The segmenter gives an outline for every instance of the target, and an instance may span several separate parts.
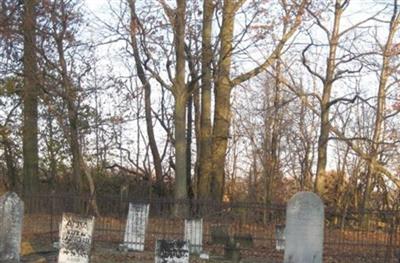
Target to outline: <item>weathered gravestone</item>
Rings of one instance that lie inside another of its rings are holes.
[[[322,201],[316,194],[309,192],[299,192],[290,199],[287,206],[286,213],[285,244],[284,263],[322,263],[323,243],[324,219],[324,206]]]
[[[94,226],[94,217],[88,217],[65,213],[63,215],[61,227],[60,240],[60,247],[58,259],[58,263],[85,263],[90,261],[90,256]]]
[[[203,232],[203,221],[200,217],[200,219],[186,219],[185,222],[185,228],[184,239],[188,241],[189,241],[189,251],[190,253],[199,254],[202,252]]]
[[[276,250],[281,251],[285,249],[285,237],[284,233],[285,229],[285,226],[280,224],[277,224],[275,227],[275,234],[276,246]]]
[[[156,244],[155,259],[155,263],[189,263],[189,247],[187,241],[179,240],[157,240]]]
[[[143,205],[145,204],[134,204],[130,203],[124,236],[124,242],[123,247],[129,250],[142,251],[144,250],[145,238],[146,230],[148,222],[149,212],[149,204]]]
[[[226,225],[221,225],[217,226],[211,226],[211,242],[214,244],[224,244],[224,257],[232,262],[240,262],[241,256],[241,249],[245,248],[249,248],[253,246],[253,238],[251,234],[239,233],[234,234],[233,236],[228,233],[228,229]]]
[[[23,201],[19,198],[17,194],[13,192],[8,192],[0,197],[0,262],[10,263],[19,262],[20,260],[20,247],[21,241],[22,225],[24,210],[24,206]]]

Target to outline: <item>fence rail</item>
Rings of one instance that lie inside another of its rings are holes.
[[[146,234],[145,250],[153,252],[156,239],[184,238],[184,218],[189,217],[203,217],[203,237],[204,249],[215,254],[224,254],[224,245],[215,241],[215,231],[224,231],[231,237],[235,236],[250,237],[252,244],[239,246],[243,258],[256,259],[269,258],[277,262],[282,262],[283,252],[276,250],[276,239],[275,235],[276,227],[285,224],[285,205],[266,205],[261,203],[231,202],[218,203],[209,201],[176,201],[171,199],[131,200],[122,199],[118,196],[102,196],[96,198],[99,215],[96,218],[94,237],[95,246],[117,248],[123,239],[129,203],[150,203],[149,222]],[[324,262],[400,262],[400,231],[398,226],[400,217],[400,213],[396,211],[366,211],[369,224],[361,226],[358,221],[362,215],[354,211],[348,211],[346,216],[327,209],[325,217]],[[78,197],[68,194],[43,195],[24,196],[25,210],[23,240],[44,248],[50,248],[53,242],[58,241],[59,225],[62,213],[67,212],[86,214],[93,214],[91,197]],[[186,213],[176,213],[177,207],[185,210]]]

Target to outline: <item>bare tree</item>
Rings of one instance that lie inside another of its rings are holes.
[[[56,69],[55,77],[48,73],[46,77],[52,79],[56,86],[52,89],[47,86],[47,92],[53,93],[57,97],[61,98],[66,108],[67,124],[65,127],[60,116],[60,124],[63,128],[68,139],[69,147],[72,158],[72,169],[75,191],[78,194],[82,194],[84,187],[83,181],[86,177],[90,193],[93,199],[92,206],[95,213],[99,213],[97,207],[95,200],[95,184],[84,159],[83,151],[81,141],[81,120],[79,115],[80,105],[82,98],[82,78],[90,70],[90,66],[84,61],[84,56],[80,47],[76,40],[76,27],[81,25],[81,15],[79,12],[79,1],[55,1],[44,3],[44,9],[50,18],[41,33],[43,34],[41,54],[44,61],[50,69]],[[79,65],[82,72],[75,72],[73,67]],[[77,58],[78,51],[82,59],[80,66]],[[48,52],[53,50],[54,53]]]
[[[245,1],[225,1],[222,8],[222,23],[220,31],[220,44],[218,65],[217,65],[215,81],[215,108],[212,135],[212,171],[210,175],[211,186],[210,189],[212,198],[216,200],[222,200],[224,185],[224,172],[227,143],[229,136],[229,131],[231,114],[231,103],[230,103],[232,88],[243,83],[253,77],[264,71],[274,63],[283,50],[288,40],[294,35],[301,23],[304,10],[308,4],[307,0],[294,3],[291,7],[283,5],[285,16],[283,20],[283,31],[281,36],[271,53],[261,64],[254,68],[231,79],[231,72],[234,42],[233,41],[235,18],[236,13]]]
[[[162,162],[156,141],[154,133],[152,113],[151,104],[151,91],[152,87],[146,75],[142,60],[141,60],[139,47],[137,41],[137,36],[138,32],[142,27],[140,25],[140,21],[136,14],[135,0],[130,0],[129,4],[131,16],[130,28],[131,40],[131,44],[135,61],[136,69],[139,78],[143,86],[144,92],[145,115],[146,121],[147,135],[149,139],[149,144],[151,151],[154,165],[155,169],[156,181],[156,191],[158,195],[163,195],[163,179]]]
[[[388,117],[386,113],[386,106],[388,83],[390,81],[390,77],[398,67],[398,65],[394,65],[393,61],[393,57],[397,55],[398,51],[396,50],[394,42],[395,40],[395,36],[398,31],[400,23],[400,13],[397,0],[393,0],[393,12],[389,23],[388,34],[382,50],[382,58],[377,97],[377,101],[373,133],[369,155],[370,160],[367,171],[365,185],[361,207],[363,214],[366,212],[364,211],[370,207],[370,195],[378,181],[377,176],[379,176],[374,165],[374,163],[380,162],[380,157],[384,151],[383,147],[385,143],[384,129],[385,123],[385,119]]]

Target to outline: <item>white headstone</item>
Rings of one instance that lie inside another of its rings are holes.
[[[189,263],[189,250],[187,241],[179,240],[157,240],[156,244],[155,259],[155,263]]]
[[[24,205],[23,201],[19,198],[17,194],[13,192],[8,192],[0,197],[0,262],[20,262],[20,248],[21,240],[22,226],[24,211]]]
[[[322,263],[323,245],[324,219],[324,206],[322,201],[316,194],[309,192],[299,192],[290,199],[287,206],[286,215],[285,244],[284,263]]]
[[[188,241],[189,241],[189,251],[190,253],[199,254],[202,252],[203,232],[203,219],[186,219],[185,222],[185,228],[184,239]]]
[[[95,217],[87,217],[64,213],[62,219],[60,239],[60,247],[58,259],[58,263],[88,263],[90,260],[90,256],[94,226]]]
[[[284,237],[285,226],[279,224],[275,226],[275,232],[276,246],[276,250],[281,251],[283,251],[285,248],[285,235]]]
[[[149,204],[143,205],[145,204],[134,204],[130,203],[124,236],[124,242],[123,246],[129,250],[142,251],[144,250],[145,238],[146,230],[148,222],[149,212]]]

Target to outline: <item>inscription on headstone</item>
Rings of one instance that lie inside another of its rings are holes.
[[[285,244],[284,263],[322,263],[323,241],[324,219],[324,206],[322,201],[316,194],[309,192],[299,192],[290,199],[287,206],[286,213]]]
[[[23,201],[19,198],[17,194],[13,192],[8,192],[0,197],[0,262],[20,262],[20,250],[21,240],[22,226],[24,210],[24,206]]]
[[[179,240],[157,240],[156,244],[155,259],[155,263],[189,263],[189,247],[187,241]]]
[[[188,219],[186,220],[185,221],[185,232],[184,239],[188,241],[189,241],[189,251],[190,253],[199,254],[202,252],[203,232],[203,220],[201,219]]]
[[[144,249],[146,229],[147,228],[149,212],[149,204],[143,205],[145,204],[134,204],[130,203],[124,236],[124,242],[123,246],[128,250],[143,251]]]
[[[70,263],[75,262],[84,263],[89,262],[91,249],[93,232],[94,228],[94,217],[86,217],[77,215],[69,214],[63,214],[60,237],[60,248],[59,252],[58,263]]]

